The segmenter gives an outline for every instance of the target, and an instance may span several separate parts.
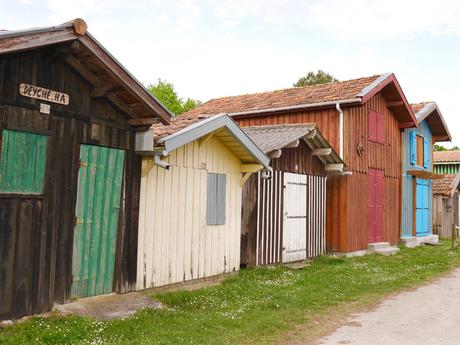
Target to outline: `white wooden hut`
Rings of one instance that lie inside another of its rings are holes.
[[[269,159],[227,114],[212,116],[180,116],[171,121],[171,126],[153,125],[152,130],[137,136],[137,152],[143,155],[141,183],[136,290],[167,285],[229,273],[239,270],[240,263],[241,207],[242,187],[251,174],[263,170],[269,175]],[[152,133],[154,144],[152,148]]]

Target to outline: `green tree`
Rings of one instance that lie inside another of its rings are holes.
[[[297,87],[301,87],[305,86],[312,85],[322,84],[330,82],[339,81],[331,75],[327,73],[322,70],[318,70],[316,73],[311,71],[307,73],[307,75],[303,77],[299,78],[299,79],[293,86]]]
[[[435,144],[433,150],[436,151],[455,151],[460,150],[460,148],[458,146],[454,146],[451,148],[447,148],[441,145]]]
[[[175,115],[179,115],[195,107],[201,103],[199,100],[188,98],[185,101],[179,97],[175,89],[173,84],[159,78],[156,84],[149,84],[147,87],[150,93],[151,93],[170,111]]]

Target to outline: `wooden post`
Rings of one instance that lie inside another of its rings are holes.
[[[452,226],[452,250],[456,249],[457,247],[457,238],[458,232],[457,227],[455,223],[453,223]]]

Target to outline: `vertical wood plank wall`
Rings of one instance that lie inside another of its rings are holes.
[[[315,257],[325,252],[326,199],[326,179],[324,175],[324,165],[318,158],[312,155],[310,149],[302,139],[298,148],[283,148],[280,158],[270,160],[270,164],[274,171],[273,178],[269,180],[262,179],[255,173],[246,183],[243,188],[241,235],[241,263],[248,265],[258,265],[273,264],[281,262],[281,251],[283,240],[283,220],[284,204],[283,173],[287,172],[307,175],[307,222],[307,257]]]
[[[152,160],[144,159],[141,182],[139,231],[138,241],[137,278],[136,288],[141,289],[172,284],[200,278],[208,277],[239,270],[240,262],[241,194],[240,180],[242,176],[240,169],[241,164],[238,158],[222,144],[218,138],[214,137],[201,146],[197,141],[190,143],[178,149],[165,159],[171,166],[169,171],[152,164]],[[206,215],[207,172],[227,174],[226,195],[226,225],[206,225]]]
[[[64,302],[69,300],[72,280],[72,252],[80,143],[85,143],[127,150],[124,169],[122,199],[119,222],[114,280],[114,289],[119,292],[130,291],[135,283],[135,268],[137,253],[137,203],[136,191],[140,182],[140,159],[134,155],[134,133],[125,125],[129,117],[103,98],[90,98],[92,88],[79,74],[54,55],[55,46],[34,51],[0,57],[0,127],[5,128],[49,135],[44,194],[29,197],[1,195],[0,200],[0,303],[0,318],[13,318],[50,309],[55,301]],[[52,104],[50,116],[39,113],[40,101],[20,96],[17,89],[22,82],[64,92],[70,95],[70,102],[68,106]],[[92,123],[100,124],[101,136],[96,140],[90,136]]]
[[[329,251],[340,252],[349,252],[367,249],[367,172],[368,168],[384,170],[385,176],[384,229],[385,240],[394,244],[399,241],[399,232],[401,215],[400,211],[401,151],[401,134],[397,120],[387,106],[387,102],[379,92],[363,105],[352,107],[341,107],[344,111],[344,160],[348,168],[352,172],[352,176],[334,177],[328,179],[327,186],[327,217],[326,221],[327,233],[327,247]],[[303,111],[270,115],[236,118],[237,122],[242,126],[299,123],[316,123],[323,136],[329,141],[335,150],[339,152],[339,115],[335,109],[323,109],[325,110]],[[374,110],[384,115],[385,121],[385,140],[384,144],[369,142],[368,137],[368,110]],[[358,147],[363,146],[363,154],[358,153]]]

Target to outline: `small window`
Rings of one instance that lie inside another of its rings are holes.
[[[416,137],[416,145],[417,149],[416,156],[416,165],[421,167],[424,166],[424,139],[422,136],[418,135]]]
[[[47,145],[48,136],[18,131],[2,130],[0,166],[0,192],[10,193],[38,194],[43,192],[45,174]]]
[[[207,188],[207,211],[206,213],[207,225],[221,225],[225,224],[226,194],[226,175],[224,174],[208,173]]]

